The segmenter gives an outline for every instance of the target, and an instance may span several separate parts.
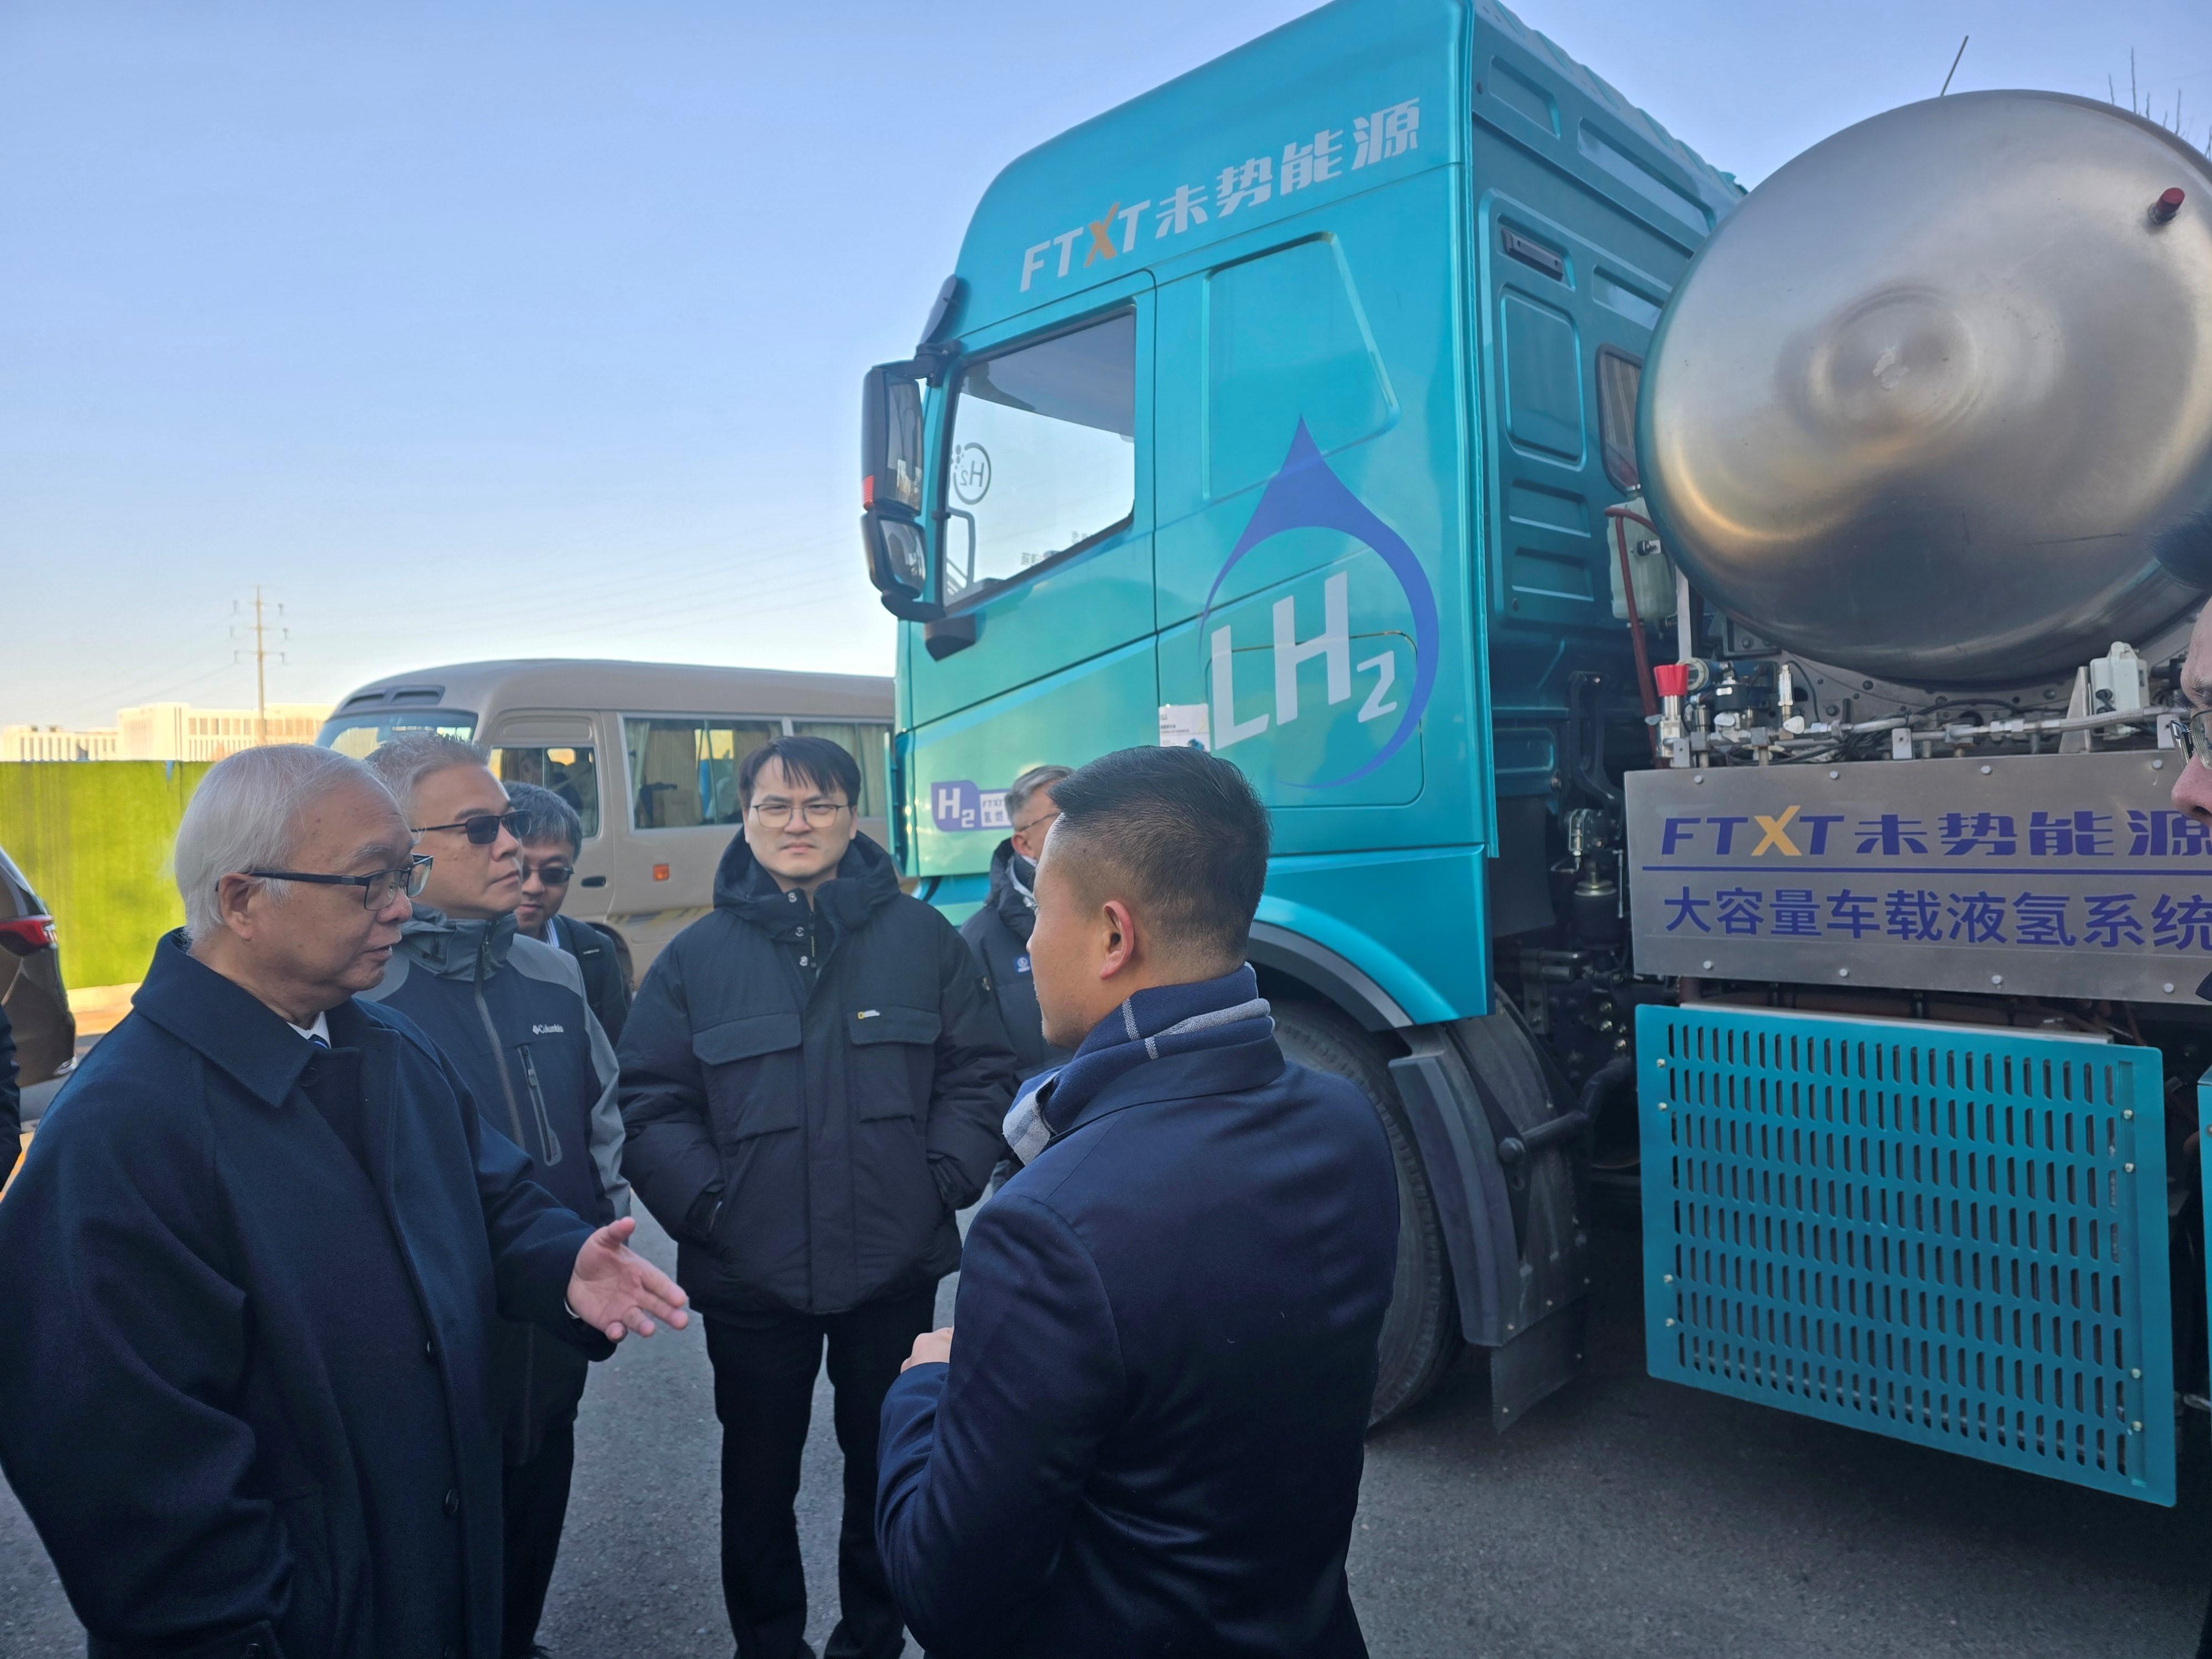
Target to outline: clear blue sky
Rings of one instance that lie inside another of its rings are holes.
[[[290,664],[271,670],[271,700],[331,700],[365,678],[433,662],[524,653],[625,656],[888,672],[891,627],[861,578],[856,535],[857,380],[867,364],[908,350],[980,191],[1023,149],[1306,9],[1296,0],[762,4],[745,0],[321,6],[3,0],[0,31],[0,722],[106,724],[118,705],[161,698],[250,703],[252,669],[232,665],[231,605],[260,583],[285,604]],[[2212,7],[2203,0],[1920,0],[1832,5],[1753,0],[1529,0],[1520,13],[1747,184],[1840,125],[1936,91],[1962,33],[1973,34],[1956,87],[2041,86],[2100,95],[2137,49],[2143,87],[2203,136],[2212,113]]]

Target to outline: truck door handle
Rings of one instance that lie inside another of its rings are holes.
[[[581,886],[593,889],[604,887],[606,884],[607,878],[604,875],[593,875],[582,878],[580,883]]]

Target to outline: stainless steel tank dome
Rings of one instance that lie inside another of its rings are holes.
[[[1818,659],[1913,684],[1974,685],[2020,680],[2081,663],[2117,638],[2142,641],[2212,586],[2212,162],[2168,133],[2111,105],[2040,92],[1981,92],[1907,106],[1864,121],[1808,149],[1751,193],[1697,256],[1657,328],[1643,382],[1638,432],[1644,485],[1669,547],[1700,589],[1745,626]],[[2160,198],[2178,187],[2182,204],[2161,220]]]

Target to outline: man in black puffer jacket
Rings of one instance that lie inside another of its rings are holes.
[[[745,823],[717,870],[714,911],[681,933],[655,961],[637,993],[619,1049],[627,1178],[679,1245],[679,1271],[705,1320],[722,1441],[722,1550],[724,1590],[740,1659],[799,1659],[807,1606],[793,1511],[813,1387],[826,1338],[846,1492],[839,1560],[841,1620],[826,1648],[832,1659],[892,1659],[904,1642],[872,1529],[880,1405],[914,1338],[933,1324],[936,1285],[960,1260],[955,1212],[981,1194],[996,1158],[1017,1067],[982,975],[951,927],[929,906],[902,894],[889,856],[853,827],[861,776],[850,754],[825,738],[778,738],[745,758],[736,779]]]

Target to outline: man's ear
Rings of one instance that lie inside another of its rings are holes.
[[[1101,907],[1100,924],[1103,936],[1099,975],[1102,981],[1110,980],[1130,969],[1137,959],[1139,946],[1136,928],[1131,911],[1126,902],[1119,899],[1107,899]]]
[[[252,902],[257,896],[267,901],[259,879],[236,872],[224,874],[217,883],[217,910],[226,930],[243,940],[251,940],[257,920]]]

